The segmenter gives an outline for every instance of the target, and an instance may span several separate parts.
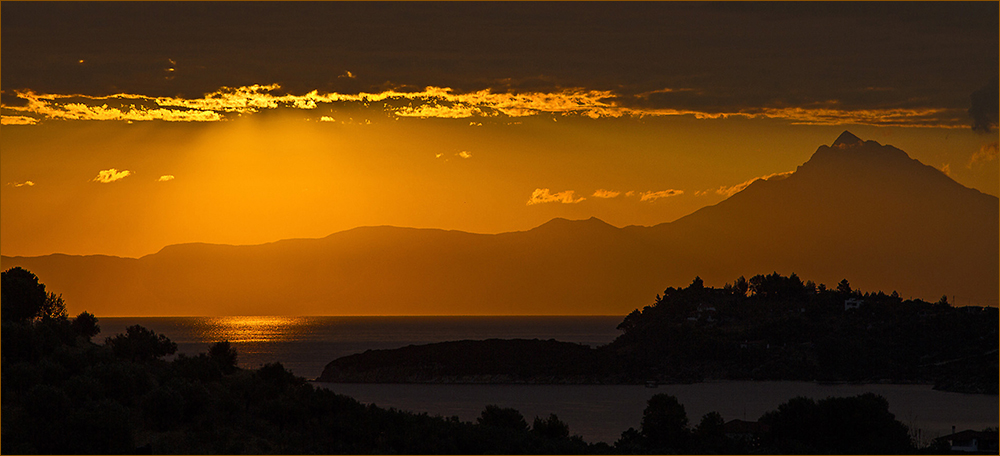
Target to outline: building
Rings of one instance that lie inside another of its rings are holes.
[[[747,421],[738,419],[734,419],[723,424],[723,432],[725,436],[731,439],[748,442],[760,437],[770,429],[768,425],[755,421]]]
[[[1000,449],[998,446],[998,431],[980,431],[966,430],[940,437],[936,440],[946,442],[952,452],[956,452],[997,454]]]

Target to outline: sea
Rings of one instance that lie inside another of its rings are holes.
[[[852,396],[870,392],[886,397],[892,414],[909,427],[913,438],[925,444],[954,430],[997,428],[1000,415],[998,396],[962,394],[932,390],[931,385],[861,384],[825,384],[785,381],[715,381],[692,384],[647,386],[641,385],[466,385],[444,384],[351,384],[315,383],[313,384],[378,406],[474,421],[488,404],[518,409],[530,424],[535,416],[545,418],[553,413],[569,425],[571,434],[583,436],[585,441],[614,443],[627,428],[638,428],[647,400],[656,393],[672,394],[684,405],[691,426],[697,424],[705,413],[716,411],[727,421],[733,419],[754,420],[792,398],[802,396],[817,399]],[[205,352],[212,343],[228,339],[237,351],[240,367],[252,369],[278,361],[296,375],[311,379],[318,378],[327,363],[342,356],[373,350],[455,340],[514,339],[552,339],[597,347],[611,342],[619,333],[620,316],[436,316],[378,317],[356,316],[333,317],[229,316],[217,317],[98,317],[102,332],[94,340],[123,333],[128,326],[138,324],[170,338],[178,345],[178,353],[193,355]]]

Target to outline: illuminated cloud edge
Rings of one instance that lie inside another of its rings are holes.
[[[827,107],[749,107],[733,112],[712,112],[683,109],[631,106],[648,94],[624,96],[610,91],[575,88],[552,92],[503,93],[488,89],[458,94],[452,88],[429,86],[420,91],[387,90],[379,93],[360,92],[355,94],[321,93],[315,90],[299,95],[282,92],[280,84],[256,85],[223,88],[198,98],[160,97],[121,93],[107,96],[92,96],[80,94],[41,94],[30,90],[14,91],[14,96],[25,102],[19,106],[0,105],[3,125],[31,125],[46,120],[101,120],[126,121],[213,122],[280,108],[307,111],[324,110],[309,117],[322,122],[333,122],[334,118],[326,111],[349,105],[378,109],[395,118],[440,118],[453,119],[506,117],[511,118],[541,115],[578,116],[592,118],[691,116],[698,119],[720,119],[736,117],[786,120],[794,124],[815,125],[838,125],[851,124],[884,126],[964,128],[963,114],[937,108],[903,109],[838,109]]]

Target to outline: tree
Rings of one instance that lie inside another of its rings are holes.
[[[231,345],[229,341],[222,341],[211,345],[208,351],[208,357],[219,366],[223,373],[232,373],[236,371],[238,367],[237,362],[238,355],[236,351]]]
[[[842,281],[838,283],[837,290],[838,292],[842,294],[847,295],[851,294],[852,290],[847,279],[843,279]]]
[[[642,319],[642,314],[637,308],[627,315],[624,320],[615,328],[625,333],[627,333],[638,325],[640,320]]]
[[[67,314],[65,304],[62,298],[61,294],[57,295],[52,292],[46,293],[46,298],[42,305],[37,312],[35,316],[44,320],[66,318]]]
[[[746,296],[749,289],[749,284],[744,276],[740,276],[734,283],[733,289],[735,294],[742,297]]]
[[[721,415],[717,412],[713,411],[705,414],[700,422],[693,432],[696,447],[693,451],[698,453],[721,454],[726,443],[726,437],[723,429],[725,422]]]
[[[105,345],[110,347],[116,356],[138,362],[147,362],[168,355],[174,354],[177,349],[177,345],[162,334],[158,335],[153,331],[138,325],[126,327],[126,333],[106,338]]]
[[[673,396],[665,394],[655,394],[648,400],[641,424],[641,433],[653,450],[664,449],[682,449],[686,443],[688,434],[687,426],[688,422],[684,406]]]
[[[756,296],[761,295],[765,292],[764,287],[764,283],[766,278],[767,277],[761,274],[757,274],[749,279],[748,284],[748,288],[752,295]]]
[[[565,438],[569,436],[569,426],[565,423],[558,419],[557,414],[551,414],[545,421],[536,416],[532,426],[532,432],[544,438],[554,439],[557,438]]]
[[[523,416],[518,410],[511,408],[502,408],[496,405],[487,405],[479,418],[477,418],[477,423],[484,426],[490,426],[521,431],[527,430],[528,426]]]
[[[34,319],[46,305],[48,297],[45,290],[45,285],[41,283],[36,275],[20,267],[14,267],[0,274],[0,313],[3,321],[20,322]]]
[[[641,454],[646,452],[646,443],[644,438],[640,432],[631,427],[622,433],[620,438],[615,442],[614,447],[620,454]]]
[[[779,406],[777,410],[766,413],[760,420],[771,427],[767,437],[772,448],[780,453],[789,454],[903,454],[912,453],[913,449],[906,426],[897,420],[888,409],[888,403],[883,397],[868,393],[854,397],[832,397],[818,401],[802,397],[794,398]]]
[[[291,385],[295,385],[304,383],[303,379],[296,376],[285,368],[279,361],[272,363],[268,363],[260,367],[256,372],[257,377],[264,381],[264,383],[268,385],[271,392],[279,392]]]
[[[100,332],[100,327],[98,324],[98,319],[91,313],[84,311],[72,321],[72,326],[78,334],[88,340],[89,340]]]

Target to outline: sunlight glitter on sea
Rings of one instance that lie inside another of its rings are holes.
[[[205,318],[205,324],[199,328],[199,335],[203,340],[226,341],[237,343],[279,342],[294,338],[298,329],[305,323],[306,317],[257,316],[228,316],[222,317]]]

